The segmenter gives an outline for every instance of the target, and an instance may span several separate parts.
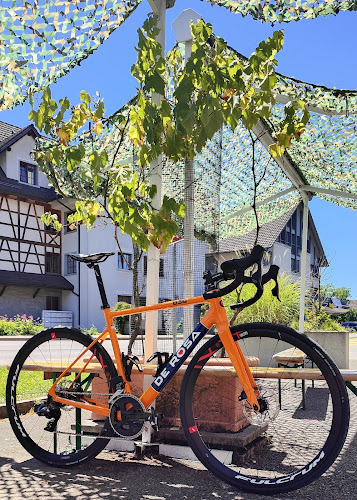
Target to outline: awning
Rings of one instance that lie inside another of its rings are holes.
[[[60,275],[47,274],[27,273],[15,271],[0,271],[0,286],[22,286],[38,288],[48,288],[64,290],[73,290],[74,286],[66,279]]]

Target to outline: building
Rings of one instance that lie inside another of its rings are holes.
[[[268,250],[263,262],[264,268],[271,264],[279,265],[281,272],[290,275],[295,279],[299,279],[301,275],[302,226],[303,214],[303,202],[294,207],[280,217],[261,226],[257,243]],[[328,263],[317,231],[311,214],[309,211],[308,222],[308,234],[306,280],[312,288],[317,289],[320,272],[320,268],[327,267]],[[218,253],[208,252],[206,259],[208,267],[214,268],[216,262],[220,263],[225,260],[237,258],[237,254],[242,254],[253,247],[256,237],[256,231],[253,230],[244,235],[220,240]]]
[[[46,176],[40,172],[31,156],[38,133],[33,124],[22,129],[0,121],[0,315],[26,314],[38,318],[49,317],[47,324],[51,324],[51,315],[42,311],[70,311],[70,320],[63,314],[53,315],[52,324],[71,324],[89,328],[93,325],[100,330],[105,326],[96,282],[93,271],[71,259],[70,255],[74,253],[87,254],[104,251],[112,251],[115,255],[100,265],[109,303],[114,304],[118,301],[133,303],[132,292],[132,273],[127,263],[132,264],[133,250],[130,236],[120,234],[120,244],[126,260],[119,254],[112,226],[99,223],[91,231],[82,226],[72,229],[67,222],[68,215],[74,210],[75,200],[60,198],[49,185]],[[299,277],[302,233],[302,204],[273,221],[263,225],[260,230],[258,243],[269,249],[265,264],[276,263],[286,273]],[[219,240],[219,252],[212,253],[204,242],[195,240],[195,271],[193,275],[195,295],[203,294],[202,272],[215,262],[237,257],[237,253],[252,247],[255,239],[255,230],[245,235]],[[174,242],[161,258],[159,294],[160,301],[183,297],[183,239]],[[317,275],[319,268],[328,264],[312,218],[309,213],[307,278]],[[181,321],[182,310],[176,310],[159,313],[159,331],[172,332]],[[41,217],[47,210],[57,214],[63,225],[62,232],[56,232],[41,221]],[[144,254],[138,265],[141,300],[145,304],[146,288],[146,255]],[[199,317],[199,308],[195,309],[195,322]],[[317,287],[315,277],[311,285]]]
[[[22,129],[0,121],[0,315],[11,317],[17,314],[24,314],[43,319],[43,311],[71,311],[71,323],[89,328],[94,325],[100,328],[104,326],[103,314],[100,309],[99,296],[93,272],[83,265],[79,266],[68,256],[72,253],[90,253],[102,251],[112,251],[117,254],[101,266],[104,282],[112,284],[107,289],[109,302],[113,304],[120,298],[131,296],[132,284],[131,273],[118,257],[118,251],[110,227],[97,227],[92,232],[83,227],[71,230],[66,223],[67,217],[74,207],[74,201],[60,198],[49,185],[46,177],[38,168],[31,156],[38,133],[33,124]],[[60,221],[64,223],[62,231],[58,233],[41,222],[41,217],[47,210],[57,214]],[[122,250],[128,254],[132,254],[132,246],[130,238],[124,235],[120,239]],[[65,324],[65,315],[57,316],[55,321]],[[113,280],[113,267],[116,272]]]
[[[41,317],[43,309],[59,309],[61,305],[61,296],[64,291],[71,293],[73,286],[61,273],[61,262],[62,236],[45,227],[41,220],[42,214],[53,208],[52,204],[57,198],[55,191],[49,187],[46,176],[40,172],[30,156],[34,146],[34,140],[38,133],[34,127],[30,125],[22,129],[0,122],[0,266],[0,314],[11,316],[17,313],[32,314],[35,318]]]

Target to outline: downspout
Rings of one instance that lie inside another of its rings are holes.
[[[81,302],[81,267],[79,262],[78,264],[78,314],[78,326],[80,329],[81,319],[81,312],[80,314],[81,306],[80,308]],[[81,227],[79,224],[77,227],[78,231],[77,240],[77,251],[79,255],[81,252],[81,236],[80,238],[81,232]]]

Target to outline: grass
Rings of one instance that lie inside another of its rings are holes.
[[[0,404],[4,404],[5,400],[5,396],[6,382],[8,373],[8,369],[5,367],[0,367]]]
[[[30,372],[22,371],[17,388],[17,393],[21,393],[22,395],[21,399],[25,400],[30,399],[33,395],[33,390],[34,386],[38,383],[42,386],[44,385],[43,372]],[[0,367],[0,404],[5,404],[5,398],[6,384],[8,373],[8,369],[5,367]],[[47,380],[48,388],[52,385],[52,380]]]

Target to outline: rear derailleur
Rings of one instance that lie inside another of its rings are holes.
[[[37,415],[46,417],[49,421],[43,430],[50,432],[54,432],[56,428],[58,422],[61,416],[61,411],[60,406],[64,406],[59,403],[55,402],[49,397],[47,402],[45,403],[36,404],[34,407],[34,411]]]

